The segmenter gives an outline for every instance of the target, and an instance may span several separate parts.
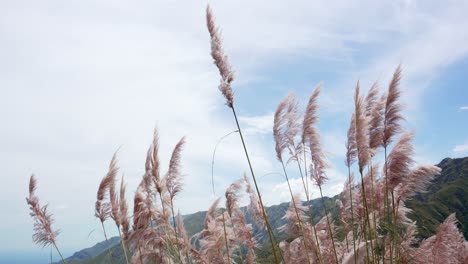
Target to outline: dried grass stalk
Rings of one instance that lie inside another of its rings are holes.
[[[221,77],[219,88],[226,100],[226,104],[231,108],[233,107],[234,98],[234,94],[231,87],[231,84],[234,79],[234,74],[232,68],[230,64],[227,56],[224,52],[222,46],[222,41],[220,32],[218,28],[215,23],[214,17],[210,6],[207,6],[206,12],[207,26],[208,30],[210,34],[211,42],[211,55],[214,61],[214,63],[218,69]]]
[[[109,169],[107,173],[101,181],[97,193],[97,199],[95,203],[95,216],[103,223],[111,214],[111,202],[106,200],[107,194],[111,187],[111,185],[115,184],[115,178],[117,174],[118,170],[117,163],[116,152],[113,156],[109,165]]]
[[[401,79],[401,66],[398,66],[393,75],[393,77],[389,86],[387,95],[384,113],[384,118],[383,133],[382,138],[383,146],[386,147],[391,143],[393,138],[397,133],[401,132],[401,126],[399,122],[404,119],[401,113],[401,106],[398,100],[400,97],[401,93],[399,88],[399,84]]]

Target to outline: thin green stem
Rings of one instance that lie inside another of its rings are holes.
[[[384,149],[384,153],[385,159],[384,167],[385,185],[385,202],[384,206],[385,212],[385,217],[387,221],[386,226],[386,230],[387,228],[388,230],[388,226],[390,223],[390,207],[388,199],[388,190],[389,192],[388,186],[387,167],[387,148],[385,145]],[[392,242],[391,240],[389,245],[390,249],[390,263],[393,264],[393,257]],[[383,243],[384,249],[384,254],[383,254],[385,257],[385,243]],[[389,231],[387,230],[387,234],[388,236]]]
[[[375,196],[374,183],[372,163],[372,156],[370,160],[370,164],[369,169],[370,169],[371,185],[371,205],[373,221],[373,228],[376,235],[374,236],[377,238],[376,230],[377,228],[375,213],[376,209],[375,208]],[[374,251],[373,257],[373,261],[376,262],[377,262],[377,257],[375,256],[377,252],[376,249],[378,248],[373,248],[373,253]],[[377,239],[376,242],[377,244]]]
[[[325,211],[326,218],[328,227],[329,227],[330,236],[332,241],[333,249],[334,254],[336,262],[338,264],[338,259],[336,251],[335,244],[333,236],[333,233],[331,227],[330,221],[328,215],[328,210],[325,204],[325,203],[322,191],[321,185],[318,185],[320,193],[323,206],[323,207]]]
[[[239,257],[241,261],[242,264],[244,261],[242,255],[241,245],[240,245],[237,247],[238,251]],[[235,233],[235,228],[234,224],[232,220],[232,217],[230,222],[232,227]]]
[[[355,263],[357,263],[358,256],[358,252],[356,250],[356,245],[355,236],[356,238],[354,223],[354,217],[353,202],[352,193],[353,185],[351,181],[351,173],[349,165],[348,168],[348,181],[350,185],[349,191],[350,193],[350,197],[351,215],[352,226],[353,238],[353,249],[354,253]]]
[[[179,241],[178,236],[179,236],[177,232],[177,228],[175,222],[174,208],[174,204],[171,198],[171,205],[172,217],[172,221],[174,224],[174,229],[176,233],[177,243],[177,249],[179,252],[179,257],[181,262],[183,263],[182,259],[182,255],[181,257],[180,253],[181,250],[179,246]],[[186,257],[188,262],[191,262],[186,249],[185,250],[185,257]],[[184,245],[186,242],[184,238],[184,240]]]
[[[399,263],[399,245],[398,247],[399,241],[399,235],[397,231],[397,208],[395,205],[394,192],[392,189],[391,192],[392,203],[393,213],[393,234],[394,248],[396,260],[397,263]]]
[[[67,263],[63,257],[55,242],[53,242],[53,245],[58,253],[62,261],[62,263],[66,264]]]
[[[305,248],[308,263],[311,264],[307,248],[306,238],[301,218],[299,216],[298,209],[297,209],[294,197],[287,174],[284,163],[281,159],[281,161],[282,167],[286,178],[292,201],[295,211],[297,219],[298,219],[303,239],[303,243]]]
[[[319,260],[319,263],[323,263],[323,259],[321,254],[319,242],[318,237],[313,220],[313,214],[312,207],[310,202],[310,198],[308,190],[308,187],[306,188],[308,185],[307,178],[307,170],[306,165],[304,169],[305,173],[306,185],[307,186],[304,186],[305,190],[309,214],[311,226],[314,233],[315,238],[317,246],[317,256]],[[296,159],[301,178],[304,178],[303,175],[299,160],[297,159]],[[304,163],[305,161],[305,156],[304,158]],[[304,153],[305,155],[305,150]]]
[[[162,193],[158,192],[161,202],[161,205],[163,212],[164,219],[165,223],[167,221],[168,223],[168,219],[166,218],[166,214],[164,201],[162,195]]]
[[[367,256],[366,258],[369,260],[371,255],[373,255],[373,252],[372,239],[369,240],[368,238],[370,231],[370,225],[368,208],[366,194],[364,181],[363,177],[362,168],[358,171],[360,172],[361,182],[362,193],[363,197],[362,202],[364,209],[365,216],[364,219],[364,230],[363,228],[366,246]],[[368,240],[370,241],[371,253],[370,255],[369,253],[369,249],[368,244],[369,244]],[[368,229],[367,231],[366,233],[366,228]]]
[[[112,256],[112,252],[110,247],[110,243],[109,243],[107,235],[105,229],[103,222],[101,220],[101,226],[102,224],[103,231],[108,247],[108,252],[111,264],[112,263],[114,263]]]
[[[239,133],[242,143],[246,157],[253,180],[257,194],[258,195],[260,204],[262,208],[262,211],[265,222],[268,232],[271,244],[272,244],[272,248],[275,261],[276,264],[279,264],[279,260],[277,254],[275,242],[273,232],[271,228],[265,208],[263,203],[261,194],[259,190],[255,175],[252,166],[248,153],[241,129],[238,120],[234,107],[232,104],[231,108]],[[282,256],[282,255],[281,252],[278,253]]]
[[[222,213],[223,223],[224,235],[226,248],[226,252],[228,260],[228,263],[231,263],[230,258],[230,253],[229,251],[228,240],[226,226],[224,212],[225,214],[224,210]]]
[[[307,200],[308,199],[309,195],[307,186],[305,180],[304,182],[304,177],[302,171],[299,160],[297,159],[296,158],[296,163],[297,163],[300,174],[302,181],[304,189],[306,196]]]
[[[173,200],[172,198],[170,199],[171,205],[171,209],[173,222],[173,226],[176,237],[176,242],[177,250],[180,262],[183,263],[182,256],[180,250],[178,235],[178,234],[176,226],[175,216],[174,211]]]
[[[306,181],[306,187],[307,187],[306,192],[308,195],[309,191],[308,177],[307,172],[307,165],[306,160],[307,162],[306,156],[305,145],[303,142],[303,147],[304,163],[304,173]],[[301,175],[302,178],[302,171],[300,168]],[[298,163],[299,165],[299,160]],[[298,166],[300,167],[300,165]]]
[[[127,253],[127,249],[123,238],[122,239],[122,235],[119,227],[118,225],[117,227],[119,234],[120,240],[124,253],[126,261],[127,264],[129,264],[130,263],[128,257]]]

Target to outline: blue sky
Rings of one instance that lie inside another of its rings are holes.
[[[34,172],[39,180],[38,194],[43,202],[48,202],[56,220],[55,227],[62,229],[59,244],[67,254],[103,240],[97,220],[92,217],[96,190],[114,151],[121,145],[119,153],[120,167],[128,182],[128,196],[132,197],[143,172],[144,158],[154,127],[158,125],[161,135],[161,161],[167,164],[171,150],[181,136],[188,136],[184,156],[185,190],[175,202],[183,214],[207,209],[214,198],[211,192],[211,155],[218,138],[236,129],[231,114],[217,88],[219,77],[209,55],[209,41],[204,19],[206,2],[146,1],[131,2],[113,1],[11,1],[0,3],[0,87],[2,94],[0,98],[0,153],[2,217],[0,247],[4,252],[39,251],[31,242],[32,224],[25,202],[29,175]],[[235,100],[248,145],[266,202],[270,205],[289,200],[283,178],[273,173],[281,171],[274,156],[274,146],[271,135],[272,115],[280,100],[294,89],[303,107],[315,85],[322,82],[319,125],[324,149],[331,164],[325,194],[332,195],[341,190],[345,175],[343,165],[345,136],[352,109],[352,96],[356,82],[360,80],[364,90],[377,80],[382,90],[386,89],[394,69],[401,63],[403,70],[402,90],[406,128],[416,130],[416,162],[434,164],[446,157],[468,156],[468,17],[468,3],[460,1],[426,1],[422,4],[414,1],[356,1],[352,3],[300,1],[288,3],[280,1],[212,3],[213,9],[223,33],[224,47],[236,72]],[[233,134],[219,145],[215,166],[216,195],[247,169],[238,138]],[[293,168],[288,168],[293,179],[299,177]],[[299,181],[293,181],[294,188],[300,188]],[[41,251],[48,257],[48,249]]]

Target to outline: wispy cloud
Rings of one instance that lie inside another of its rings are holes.
[[[274,117],[272,112],[271,114],[258,116],[243,116],[239,117],[240,122],[246,125],[245,129],[244,127],[244,132],[248,134],[265,134],[272,133],[272,131],[273,121]]]
[[[468,106],[461,106],[459,109],[459,111],[463,111],[468,110]]]
[[[332,197],[342,191],[343,187],[346,177],[344,174],[332,167],[326,170],[326,173],[330,180],[326,182],[322,188],[324,196]],[[291,196],[290,195],[289,187],[287,182],[284,181],[273,186],[271,193],[267,194],[267,197],[277,203],[290,201]],[[299,178],[290,178],[289,182],[292,190],[293,194],[297,193],[301,195],[301,200],[306,200],[302,178],[298,177]],[[308,180],[310,192],[310,199],[320,198],[319,190],[317,186],[313,184],[312,180],[309,178]]]
[[[464,153],[468,153],[468,143],[463,144],[457,145],[453,148],[453,152],[459,154]]]

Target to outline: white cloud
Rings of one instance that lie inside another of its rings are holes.
[[[331,197],[341,192],[346,178],[346,176],[332,167],[326,170],[326,175],[330,178],[322,187],[323,195],[326,196]],[[278,177],[283,177],[283,182],[276,184],[272,187],[271,192],[266,194],[269,201],[273,200],[277,203],[290,201],[291,197],[289,189],[288,184],[284,179],[284,175]],[[300,194],[302,200],[306,201],[306,196],[304,190],[304,184],[301,177],[291,178],[292,176],[288,173],[290,186],[293,194]],[[309,178],[307,181],[309,185],[310,199],[320,198],[320,192],[318,187]],[[304,183],[306,180],[304,177]]]
[[[461,106],[459,109],[459,111],[463,111],[468,110],[468,106]]]
[[[465,144],[457,145],[453,148],[453,152],[459,154],[464,153],[468,153],[468,143]]]
[[[243,127],[243,131],[247,134],[271,134],[273,125],[274,115],[272,112],[271,114],[260,116],[243,116],[239,117],[239,121],[247,126]]]

